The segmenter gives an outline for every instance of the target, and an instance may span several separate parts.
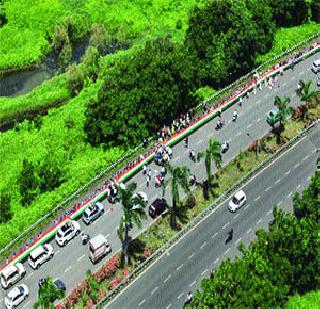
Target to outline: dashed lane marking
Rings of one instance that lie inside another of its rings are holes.
[[[194,257],[195,253],[192,253],[188,258],[188,259],[192,259]]]
[[[237,239],[235,243],[237,244],[242,240],[241,236],[239,239]]]
[[[254,202],[258,201],[261,197],[262,196],[259,196],[253,200],[256,201]]]
[[[212,235],[212,239],[216,237],[218,233],[216,231],[216,233]]]
[[[25,304],[24,304],[23,308],[28,308],[29,303],[30,305],[31,300],[30,300]]]
[[[247,128],[248,129],[252,127],[252,123],[248,125]]]
[[[218,259],[217,257],[214,263],[215,264],[217,264],[219,260],[219,256]]]
[[[301,184],[299,184],[296,189],[298,190],[301,186]]]
[[[277,206],[279,207],[283,202],[284,201],[279,201],[281,202],[278,202]]]
[[[239,213],[237,213],[234,217],[235,220],[239,215]]]
[[[303,161],[307,160],[309,157],[309,155],[305,156],[302,160]]]
[[[77,261],[80,262],[83,257],[84,259],[85,255],[84,253],[83,255],[78,258]]]
[[[156,287],[151,291],[151,295],[153,295],[158,288],[158,286]]]
[[[56,255],[60,253],[60,250],[57,250],[54,254]]]
[[[204,141],[200,139],[201,140],[198,140],[196,144],[198,145]]]
[[[275,183],[276,184],[278,184],[281,180],[282,179],[278,179]]]
[[[176,298],[179,299],[183,296],[184,293],[183,292],[180,294],[178,294],[180,295]]]
[[[270,209],[267,214],[267,215],[271,215],[273,211],[274,210]]]
[[[33,276],[33,273],[29,273],[27,277],[25,278],[28,279],[32,276]]]
[[[203,249],[206,245],[207,244],[205,240],[204,242],[200,247],[200,249]]]
[[[104,236],[107,238],[110,236],[110,233],[109,233]]]
[[[196,282],[196,280],[194,280],[190,285],[189,283],[189,287],[192,287]]]
[[[257,225],[259,225],[262,221],[261,217],[257,222]]]
[[[179,271],[184,265],[185,264],[181,264],[181,265],[177,267],[177,271]]]
[[[140,306],[146,302],[146,300],[144,299],[137,305]]]
[[[293,167],[295,168],[299,167],[300,163],[298,163]]]
[[[247,234],[249,234],[252,230],[250,227],[247,231]]]
[[[266,191],[264,192],[268,192],[271,188],[271,186],[270,186],[264,190]]]
[[[165,308],[168,309],[172,306],[172,303],[171,303]]]
[[[225,255],[228,254],[231,249],[232,248],[228,248],[225,252]]]
[[[201,275],[203,276],[207,271],[208,273],[208,269],[204,269],[206,270],[202,271]]]
[[[66,268],[64,272],[66,273],[71,270],[72,267],[70,266],[67,268]]]
[[[230,223],[231,222],[227,222],[222,228],[224,230]]]
[[[285,171],[285,175],[289,175],[290,174],[290,170],[289,169],[286,173]]]
[[[167,278],[162,282],[166,283],[171,277],[170,273]]]
[[[314,149],[312,152],[313,154],[317,152],[317,149]]]
[[[292,194],[292,190],[288,195],[287,197],[290,198]]]
[[[243,132],[238,132],[235,136],[237,137],[241,135],[242,133]]]

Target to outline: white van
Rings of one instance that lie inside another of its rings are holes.
[[[94,264],[98,262],[101,258],[112,251],[111,247],[108,244],[106,238],[102,235],[100,234],[90,239],[89,244],[89,257],[92,263]]]
[[[1,271],[0,278],[1,284],[4,289],[5,289],[11,286],[22,279],[24,276],[26,272],[25,268],[24,267],[21,263],[17,263],[16,265],[10,265],[5,268]]]
[[[320,59],[318,59],[314,61],[312,65],[312,71],[317,74],[319,71],[320,73]]]
[[[28,260],[28,263],[32,269],[37,269],[44,263],[53,257],[54,253],[52,246],[48,244],[46,244],[40,246],[30,253]]]

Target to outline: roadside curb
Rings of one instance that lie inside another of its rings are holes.
[[[120,293],[124,290],[124,288],[141,274],[147,268],[172,247],[184,235],[191,230],[204,218],[210,215],[215,208],[220,204],[226,201],[237,189],[245,184],[260,172],[266,167],[271,164],[283,154],[297,144],[301,139],[307,135],[307,133],[319,124],[319,119],[318,119],[286,143],[274,153],[262,162],[254,169],[247,174],[221,195],[209,206],[202,211],[198,216],[191,221],[179,232],[170,239],[160,248],[155,251],[146,261],[142,263],[130,273],[128,277],[120,282],[113,290],[106,294],[102,300],[92,308],[101,308]]]

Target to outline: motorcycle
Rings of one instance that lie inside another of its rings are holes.
[[[84,233],[81,234],[82,241],[82,245],[86,245],[90,239],[90,236],[88,234]]]
[[[162,174],[160,174],[156,176],[155,179],[155,186],[157,187],[161,187],[164,181],[164,178],[160,175]]]

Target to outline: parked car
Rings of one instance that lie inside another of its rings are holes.
[[[311,68],[314,73],[317,74],[319,71],[320,73],[320,59],[318,59],[314,61],[312,65],[312,68]]]
[[[29,294],[29,290],[27,286],[25,284],[21,284],[11,289],[5,298],[5,300],[4,300],[6,308],[11,309],[11,308],[15,308],[17,306],[26,299]]]
[[[47,244],[40,246],[30,253],[30,254],[28,258],[28,263],[32,269],[37,269],[44,263],[49,260],[53,257],[54,253],[52,246],[48,244]]]
[[[98,262],[104,256],[112,251],[111,246],[107,243],[107,239],[101,234],[98,235],[89,240],[89,257],[92,263],[94,264]]]
[[[243,190],[239,190],[241,191],[236,192],[233,197],[229,203],[229,210],[232,212],[236,212],[236,210],[242,207],[246,202],[246,195],[244,191]]]
[[[267,114],[267,118],[266,120],[268,124],[272,126],[277,123],[280,119],[280,112],[278,108],[274,108],[274,109],[268,112]]]
[[[64,246],[73,238],[81,232],[80,224],[77,222],[73,220],[69,220],[63,224],[57,232],[55,237],[56,241],[59,246]]]
[[[98,202],[94,204],[92,204],[88,207],[87,207],[82,216],[83,222],[88,225],[89,224],[91,223],[102,215],[103,215],[104,211],[104,207],[102,203]]]
[[[159,216],[165,211],[168,206],[166,200],[162,198],[163,199],[158,198],[153,202],[152,203],[149,208],[149,213],[150,217],[155,218],[158,216]]]
[[[23,278],[26,272],[25,268],[24,267],[21,263],[17,263],[17,264],[8,266],[1,271],[0,278],[1,283],[2,287],[6,289],[19,281]]]
[[[148,204],[148,198],[146,193],[141,191],[138,192],[135,193],[135,195],[134,193],[132,197],[135,198],[139,196],[142,200],[143,199],[146,204]]]

